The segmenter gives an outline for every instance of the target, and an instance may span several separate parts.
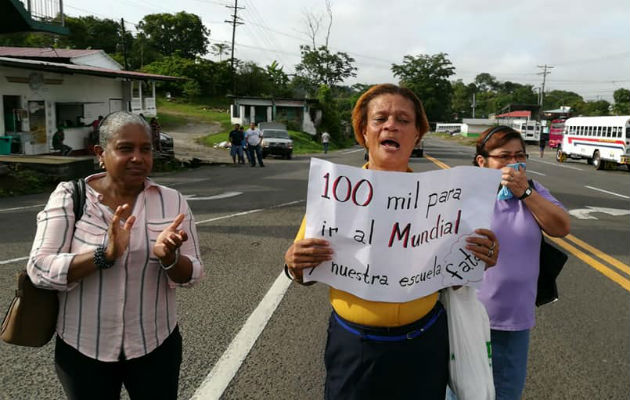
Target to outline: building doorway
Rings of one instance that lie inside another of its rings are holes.
[[[6,135],[22,131],[22,119],[26,111],[22,109],[20,96],[16,96],[4,95],[2,99],[3,99],[3,103],[4,129]]]

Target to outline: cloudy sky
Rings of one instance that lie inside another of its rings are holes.
[[[356,60],[357,76],[345,84],[396,82],[390,71],[391,63],[400,63],[405,55],[447,53],[456,70],[455,78],[470,83],[478,73],[488,72],[501,81],[511,81],[540,87],[542,83],[541,65],[553,65],[544,89],[574,90],[588,100],[603,99],[612,101],[612,93],[618,88],[630,88],[630,0],[599,0],[595,1],[551,0],[508,1],[500,0],[332,0],[333,21],[329,45],[333,50],[346,52]],[[238,15],[243,24],[237,27],[235,57],[244,60],[252,60],[263,66],[277,60],[291,74],[299,60],[299,46],[310,42],[305,25],[305,14],[326,15],[324,0],[238,0]],[[231,25],[224,22],[234,12],[225,6],[234,5],[233,0],[168,0],[64,0],[65,13],[72,16],[91,15],[102,18],[125,19],[129,30],[147,14],[184,11],[199,15],[210,32],[210,43],[230,43],[232,34]],[[324,42],[325,26],[321,28],[318,44]],[[210,59],[218,59],[215,55],[207,54]]]

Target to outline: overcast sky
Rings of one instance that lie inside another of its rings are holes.
[[[447,53],[457,72],[454,78],[470,84],[478,73],[488,72],[501,81],[511,81],[540,87],[542,83],[542,69],[536,66],[546,64],[554,67],[547,77],[545,91],[555,89],[575,91],[588,100],[603,99],[611,101],[613,92],[618,88],[630,88],[630,0],[599,0],[595,1],[551,0],[508,1],[497,0],[332,0],[333,22],[329,45],[333,51],[345,51],[356,60],[357,76],[345,84],[396,82],[390,68],[392,63],[400,63],[405,55]],[[237,27],[235,58],[254,61],[263,66],[277,60],[287,73],[292,73],[299,60],[299,46],[310,42],[305,25],[306,12],[325,15],[325,0],[238,0],[238,15],[244,24]],[[232,26],[224,22],[234,12],[226,7],[234,1],[188,0],[64,0],[65,13],[72,16],[93,15],[100,18],[125,19],[129,30],[147,14],[184,11],[199,15],[210,32],[210,43],[231,42]],[[323,23],[318,44],[324,41],[325,27]],[[219,59],[208,53],[207,58]]]

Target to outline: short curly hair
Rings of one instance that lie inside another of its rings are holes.
[[[367,115],[369,103],[378,96],[386,94],[392,94],[399,95],[409,100],[413,103],[416,119],[416,127],[421,138],[429,129],[429,123],[421,101],[410,89],[391,84],[379,84],[373,86],[364,93],[361,96],[356,103],[352,113],[352,122],[355,138],[358,143],[365,147],[365,143],[363,134],[367,126]]]

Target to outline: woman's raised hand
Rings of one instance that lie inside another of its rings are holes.
[[[123,213],[129,208],[129,204],[125,204],[117,207],[108,230],[108,237],[109,239],[105,253],[106,259],[112,261],[121,256],[127,248],[129,244],[130,233],[133,225],[136,219],[135,216],[129,216],[122,227],[120,225],[120,220]]]
[[[178,229],[179,225],[183,222],[186,214],[179,214],[170,225],[161,232],[157,238],[153,250],[153,254],[163,262],[163,264],[172,263],[175,258],[176,250],[188,239],[187,234],[185,231]]]
[[[328,241],[321,239],[312,238],[299,240],[291,245],[285,254],[285,262],[297,282],[302,282],[303,272],[304,268],[312,268],[318,266],[321,262],[332,260],[333,251]]]
[[[511,167],[505,167],[501,168],[502,177],[501,178],[501,184],[508,187],[513,194],[517,197],[521,197],[529,186],[528,178],[526,174],[526,169],[519,166],[517,171]]]
[[[466,238],[467,245],[466,248],[471,251],[479,259],[486,263],[486,269],[496,265],[499,253],[499,248],[498,241],[494,232],[488,229],[476,229],[475,233],[481,236],[470,236]]]

